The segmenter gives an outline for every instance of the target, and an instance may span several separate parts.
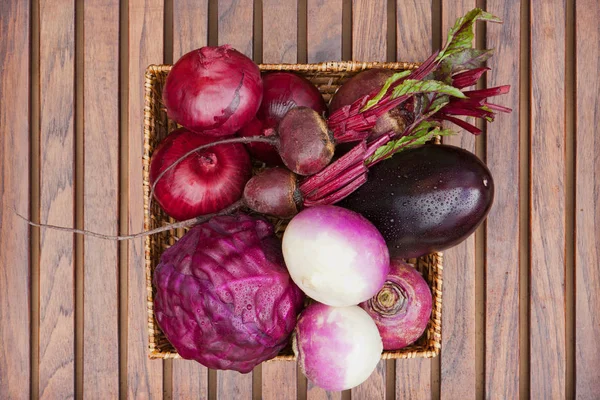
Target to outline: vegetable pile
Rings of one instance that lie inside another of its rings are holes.
[[[179,125],[154,151],[150,165],[151,196],[177,223],[130,236],[111,237],[90,232],[82,233],[121,240],[183,227],[192,228],[164,252],[153,274],[155,319],[169,341],[183,358],[192,359],[210,368],[250,372],[257,365],[274,357],[290,343],[302,370],[310,381],[327,390],[345,390],[361,384],[374,371],[383,350],[399,350],[418,343],[424,337],[432,312],[432,292],[425,278],[406,260],[446,249],[464,241],[484,220],[493,204],[494,188],[492,173],[473,153],[451,146],[430,144],[434,138],[457,134],[450,127],[459,127],[477,136],[481,129],[459,117],[476,117],[492,123],[497,112],[510,112],[509,108],[491,103],[488,98],[509,92],[509,86],[471,89],[488,69],[485,65],[493,51],[472,49],[473,27],[477,20],[499,22],[497,18],[477,8],[458,20],[449,33],[446,44],[413,71],[365,70],[343,84],[328,105],[312,82],[291,72],[261,73],[256,63],[229,46],[203,47],[182,56],[171,69],[162,92],[168,116]],[[274,220],[286,227],[282,237],[275,235]]]

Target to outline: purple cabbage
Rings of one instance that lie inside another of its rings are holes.
[[[231,216],[219,216],[192,228],[182,238],[163,253],[153,279],[156,290],[154,308],[157,321],[169,341],[183,358],[195,360],[208,368],[233,370],[247,374],[257,365],[276,356],[288,343],[304,301],[304,295],[291,279],[283,260],[280,241],[274,234],[273,226],[265,220],[242,214]]]

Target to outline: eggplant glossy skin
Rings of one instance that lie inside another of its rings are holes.
[[[393,256],[407,258],[416,257],[453,247],[470,236],[486,217],[492,205],[494,196],[494,186],[492,176],[486,165],[472,153],[454,146],[432,144],[406,150],[376,165],[370,169],[367,182],[338,205],[360,213],[374,224],[383,235]]]

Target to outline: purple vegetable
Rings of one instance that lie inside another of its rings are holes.
[[[318,206],[304,209],[292,219],[286,228],[283,239],[283,253],[287,267],[294,282],[309,296],[319,302],[333,306],[346,306],[355,305],[372,297],[382,286],[389,271],[389,253],[382,236],[372,224],[358,213],[336,206]]]
[[[432,311],[432,295],[428,284],[415,268],[399,259],[391,259],[390,272],[382,289],[372,298],[358,305],[366,310],[376,323],[382,339],[384,350],[397,350],[413,343],[422,335],[426,328]]]
[[[290,109],[301,106],[309,107],[322,116],[327,110],[325,101],[317,88],[307,79],[292,72],[279,71],[265,74],[263,78],[263,99],[255,119],[243,127],[239,132],[241,136],[256,136],[260,135],[269,136],[277,134],[277,128],[281,120]],[[277,149],[270,145],[263,143],[249,143],[248,148],[253,156],[271,165],[283,165]]]
[[[453,247],[470,236],[485,219],[493,205],[494,193],[494,183],[492,175],[486,165],[472,153],[457,146],[429,144],[406,150],[371,168],[369,172],[369,181],[341,202],[340,206],[346,207],[361,214],[375,225],[385,238],[392,257],[412,258]]]
[[[165,173],[164,179],[158,180],[158,176],[177,160],[192,148],[214,142],[216,138],[192,132],[184,128],[179,128],[172,132],[163,139],[153,153],[150,166],[150,184],[157,182],[154,192],[154,197],[168,215],[178,220],[183,220],[220,211],[240,199],[246,183],[252,176],[252,167],[250,158],[243,144],[235,143],[221,145],[198,151],[191,156],[184,159],[179,165]]]
[[[230,136],[253,119],[261,103],[263,86],[258,66],[249,58],[228,45],[216,47],[204,47],[185,54],[175,63],[168,75],[163,90],[163,100],[170,118],[190,130],[213,136]]]
[[[333,113],[343,107],[351,104],[365,96],[374,95],[380,91],[386,82],[394,73],[392,70],[380,68],[373,68],[359,73],[344,83],[333,96],[330,103],[329,112]],[[412,104],[397,107],[390,110],[380,116],[372,128],[369,138],[371,139],[376,138],[391,131],[400,134],[405,130],[407,124],[411,122],[412,115],[410,108],[412,108]],[[351,148],[350,146],[344,145],[345,148]]]
[[[183,358],[195,360],[208,368],[233,370],[247,374],[257,365],[276,356],[287,343],[303,305],[304,296],[288,275],[282,258],[280,241],[274,236],[273,226],[266,221],[243,214],[214,217],[208,222],[194,227],[177,242],[164,252],[154,274],[155,295],[154,308],[157,321],[167,338]]]
[[[298,320],[293,341],[293,348],[298,360],[299,366],[307,378],[314,384],[326,390],[335,391],[345,390],[359,385],[371,375],[380,360],[383,347],[381,339],[376,326],[371,317],[358,306],[342,307],[333,307],[314,302],[302,312]]]

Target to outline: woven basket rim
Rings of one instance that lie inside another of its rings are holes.
[[[412,70],[417,68],[422,63],[416,62],[403,62],[405,61],[393,62],[361,61],[327,61],[329,62],[309,63],[300,63],[296,64],[286,63],[275,64],[265,63],[258,64],[260,71],[286,71],[309,72],[356,72],[374,68],[380,68],[398,70]],[[170,71],[172,64],[149,64],[145,72],[147,73]]]
[[[432,314],[430,320],[431,324],[428,328],[429,337],[426,346],[419,346],[411,345],[399,350],[382,352],[381,359],[430,358],[438,356],[441,348],[443,260],[443,252],[438,252],[427,255],[434,259],[433,267],[434,271],[431,287],[433,300]],[[259,64],[260,70],[264,72],[273,71],[294,71],[302,73],[353,73],[373,68],[382,68],[396,70],[410,70],[415,69],[421,64],[414,62],[372,62],[350,61],[334,61],[330,62],[299,64]],[[154,85],[158,74],[163,74],[171,70],[172,64],[152,64],[147,67],[145,76],[144,137],[143,174],[144,196],[144,229],[149,229],[152,216],[148,204],[150,190],[149,179],[150,149],[150,136],[155,123],[152,113],[152,106],[155,99]],[[152,236],[146,236],[144,245],[147,292],[148,342],[148,358],[157,359],[182,358],[176,353],[160,351],[154,342],[155,330],[159,329],[154,318],[151,250]],[[273,359],[266,361],[296,361],[295,355],[279,355]]]

